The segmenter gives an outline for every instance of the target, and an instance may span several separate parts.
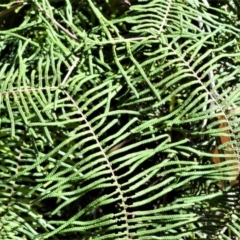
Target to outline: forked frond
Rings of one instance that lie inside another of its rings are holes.
[[[136,240],[157,239],[161,240],[216,239],[236,239],[240,236],[239,209],[239,99],[240,55],[239,46],[240,38],[238,6],[235,0],[215,6],[211,1],[151,0],[133,1],[70,1],[32,0],[0,5],[0,79],[0,147],[1,173],[0,210],[1,216],[0,233],[1,239],[83,239]],[[14,16],[18,21],[5,22],[8,16]]]

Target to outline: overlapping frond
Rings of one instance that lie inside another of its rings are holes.
[[[171,240],[176,239],[230,239],[240,235],[239,210],[239,88],[240,67],[239,32],[238,23],[233,21],[238,17],[233,2],[230,18],[226,9],[212,7],[205,1],[156,0],[148,1],[100,1],[96,0],[80,1],[34,1],[22,3],[18,12],[20,21],[10,26],[3,21],[1,26],[0,61],[0,118],[1,218],[0,233],[1,239],[143,239]]]

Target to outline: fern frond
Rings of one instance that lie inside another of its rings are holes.
[[[34,0],[24,3],[19,11],[0,10],[1,27],[0,59],[0,156],[1,164],[0,219],[0,239],[107,239],[111,240],[156,239],[166,240],[181,239],[232,239],[240,236],[239,209],[239,91],[239,27],[236,1],[218,6],[206,1],[153,0],[131,1],[120,6],[115,1],[64,1]],[[12,13],[19,22],[5,22]],[[1,5],[2,9],[11,5]]]

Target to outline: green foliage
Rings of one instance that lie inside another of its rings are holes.
[[[0,154],[1,181],[0,200],[0,239],[82,239],[137,240],[240,239],[239,198],[239,184],[229,185],[238,177],[239,143],[240,66],[239,1],[228,1],[154,0],[129,1],[91,0],[33,0],[15,5],[6,1],[1,5],[0,14]],[[219,143],[222,135],[228,138],[228,142]],[[212,163],[213,158],[220,158],[219,163]],[[218,145],[218,154],[212,150]],[[221,123],[225,123],[224,129],[219,127]],[[6,9],[11,9],[5,14]]]

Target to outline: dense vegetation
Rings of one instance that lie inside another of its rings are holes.
[[[160,240],[221,239],[227,240],[240,239],[239,199],[240,194],[239,179],[239,155],[240,51],[240,4],[238,0],[225,1],[195,0],[35,0],[12,1],[0,1],[0,187],[0,239],[63,239]]]

